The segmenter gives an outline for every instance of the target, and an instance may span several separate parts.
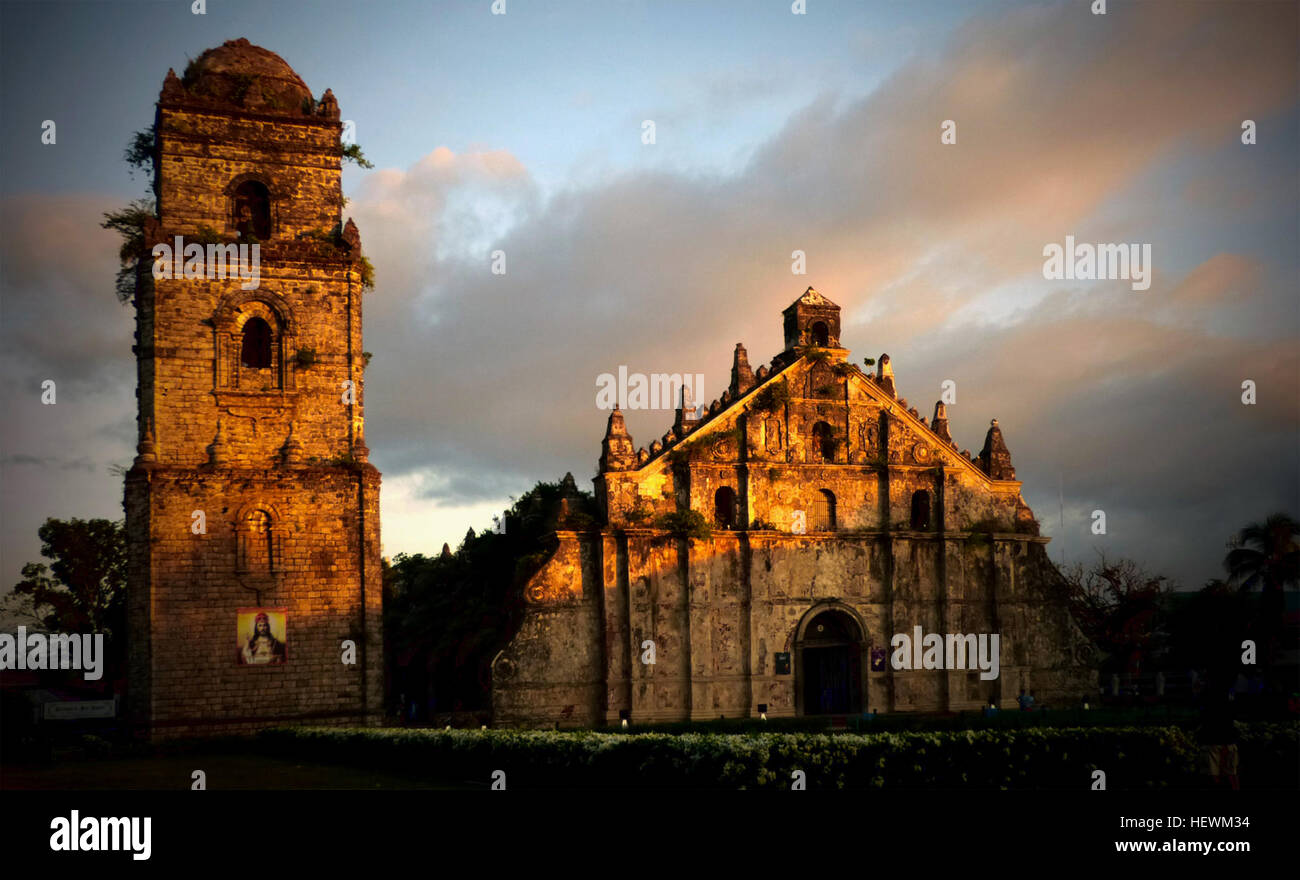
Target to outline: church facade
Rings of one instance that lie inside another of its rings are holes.
[[[319,101],[280,56],[238,39],[201,54],[180,77],[169,70],[157,105],[153,149],[157,214],[142,231],[151,259],[136,281],[139,452],[126,477],[124,503],[128,543],[129,715],[143,733],[155,737],[246,731],[285,722],[373,723],[383,707],[379,472],[369,462],[363,435],[362,297],[370,276],[355,225],[342,222],[340,112],[328,89]]]
[[[698,415],[685,399],[670,431],[638,450],[617,408],[609,416],[594,489],[603,524],[597,527],[559,526],[557,549],[524,589],[527,610],[520,631],[491,664],[494,723],[519,726],[586,725],[735,718],[973,709],[991,704],[1011,707],[1023,687],[1045,705],[1075,704],[1095,689],[1092,646],[1069,615],[1064,581],[1048,557],[995,419],[977,456],[959,448],[950,435],[942,401],[929,421],[897,393],[888,354],[869,372],[851,363],[840,343],[840,308],[811,288],[783,312],[785,348],[768,364],[752,370],[744,346],[735,346],[730,387]],[[997,651],[995,663],[976,664],[977,644]],[[946,641],[945,649],[922,656],[929,635]]]

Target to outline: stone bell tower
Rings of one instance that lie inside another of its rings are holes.
[[[145,232],[155,266],[136,290],[139,447],[125,486],[130,647],[129,711],[141,730],[154,737],[242,731],[283,723],[366,723],[378,720],[383,705],[379,473],[368,461],[363,431],[362,299],[371,277],[354,223],[342,223],[340,120],[338,104],[328,89],[318,101],[282,58],[241,38],[202,53],[179,78],[169,70],[157,106],[153,165],[158,218]]]

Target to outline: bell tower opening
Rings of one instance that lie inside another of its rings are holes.
[[[252,317],[244,325],[242,332],[241,363],[243,367],[258,369],[269,368],[272,364],[272,332],[268,323],[260,317]]]
[[[232,207],[233,225],[240,238],[246,240],[251,236],[261,241],[269,239],[271,235],[270,196],[266,186],[261,181],[249,180],[240,184],[235,190]]]

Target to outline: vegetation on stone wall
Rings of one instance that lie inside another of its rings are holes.
[[[136,170],[148,175],[151,187],[157,194],[154,166],[158,154],[155,126],[151,124],[148,128],[135,132],[129,141],[124,153],[124,157],[127,162],[130,176],[134,177]]]
[[[661,514],[653,520],[653,527],[667,531],[676,537],[698,540],[708,540],[712,533],[711,525],[706,517],[698,511],[690,510]]]
[[[762,388],[754,398],[753,405],[756,411],[768,413],[774,413],[784,408],[790,399],[789,385],[784,377],[777,381],[769,384]]]
[[[857,788],[1065,789],[1088,791],[1094,769],[1104,769],[1108,790],[1204,787],[1210,780],[1200,775],[1199,747],[1194,737],[1177,727],[1095,727],[865,734],[638,734],[554,731],[296,728],[267,731],[258,746],[306,760],[362,763],[371,767],[391,767],[433,778],[489,781],[494,770],[507,767],[510,788],[546,787],[587,788],[790,788],[794,772],[803,771],[808,789]],[[1295,773],[1276,775],[1275,768],[1294,768],[1300,756],[1300,723],[1238,725],[1243,788],[1296,787]]]
[[[360,259],[360,266],[361,286],[363,290],[370,290],[375,288],[375,270],[373,265],[367,257],[363,256]]]
[[[119,267],[115,280],[116,295],[121,303],[129,303],[134,299],[138,286],[151,285],[153,281],[152,264],[146,238],[146,227],[157,218],[155,204],[152,199],[139,199],[133,201],[120,211],[106,213],[100,227],[118,232],[123,241],[119,249]]]
[[[359,144],[355,143],[345,145],[341,145],[341,157],[343,162],[351,162],[364,169],[371,169],[375,166],[365,157]]]

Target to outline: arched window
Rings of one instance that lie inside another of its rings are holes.
[[[812,427],[813,451],[815,460],[825,462],[831,462],[835,461],[836,445],[833,429],[827,422],[817,422]]]
[[[812,531],[836,531],[836,500],[834,494],[828,490],[821,490],[814,498],[809,526]]]
[[[259,240],[266,240],[270,238],[271,232],[269,192],[264,184],[254,180],[249,180],[239,185],[234,192],[232,209],[233,217],[233,224],[241,239],[246,239],[252,236]]]
[[[243,367],[260,369],[272,367],[272,332],[269,324],[260,317],[252,317],[244,325],[242,332],[241,363]]]
[[[818,321],[811,324],[810,331],[813,345],[826,348],[829,344],[829,333],[827,325],[824,322]]]
[[[913,493],[911,501],[911,528],[915,530],[926,530],[930,528],[931,501],[929,492],[925,490],[920,490]]]
[[[715,494],[715,504],[714,521],[719,528],[728,529],[734,529],[736,520],[736,493],[729,487],[724,486],[718,489]]]
[[[272,518],[268,512],[261,510],[252,510],[246,516],[241,526],[239,570],[255,574],[265,574],[275,571],[277,563]]]

